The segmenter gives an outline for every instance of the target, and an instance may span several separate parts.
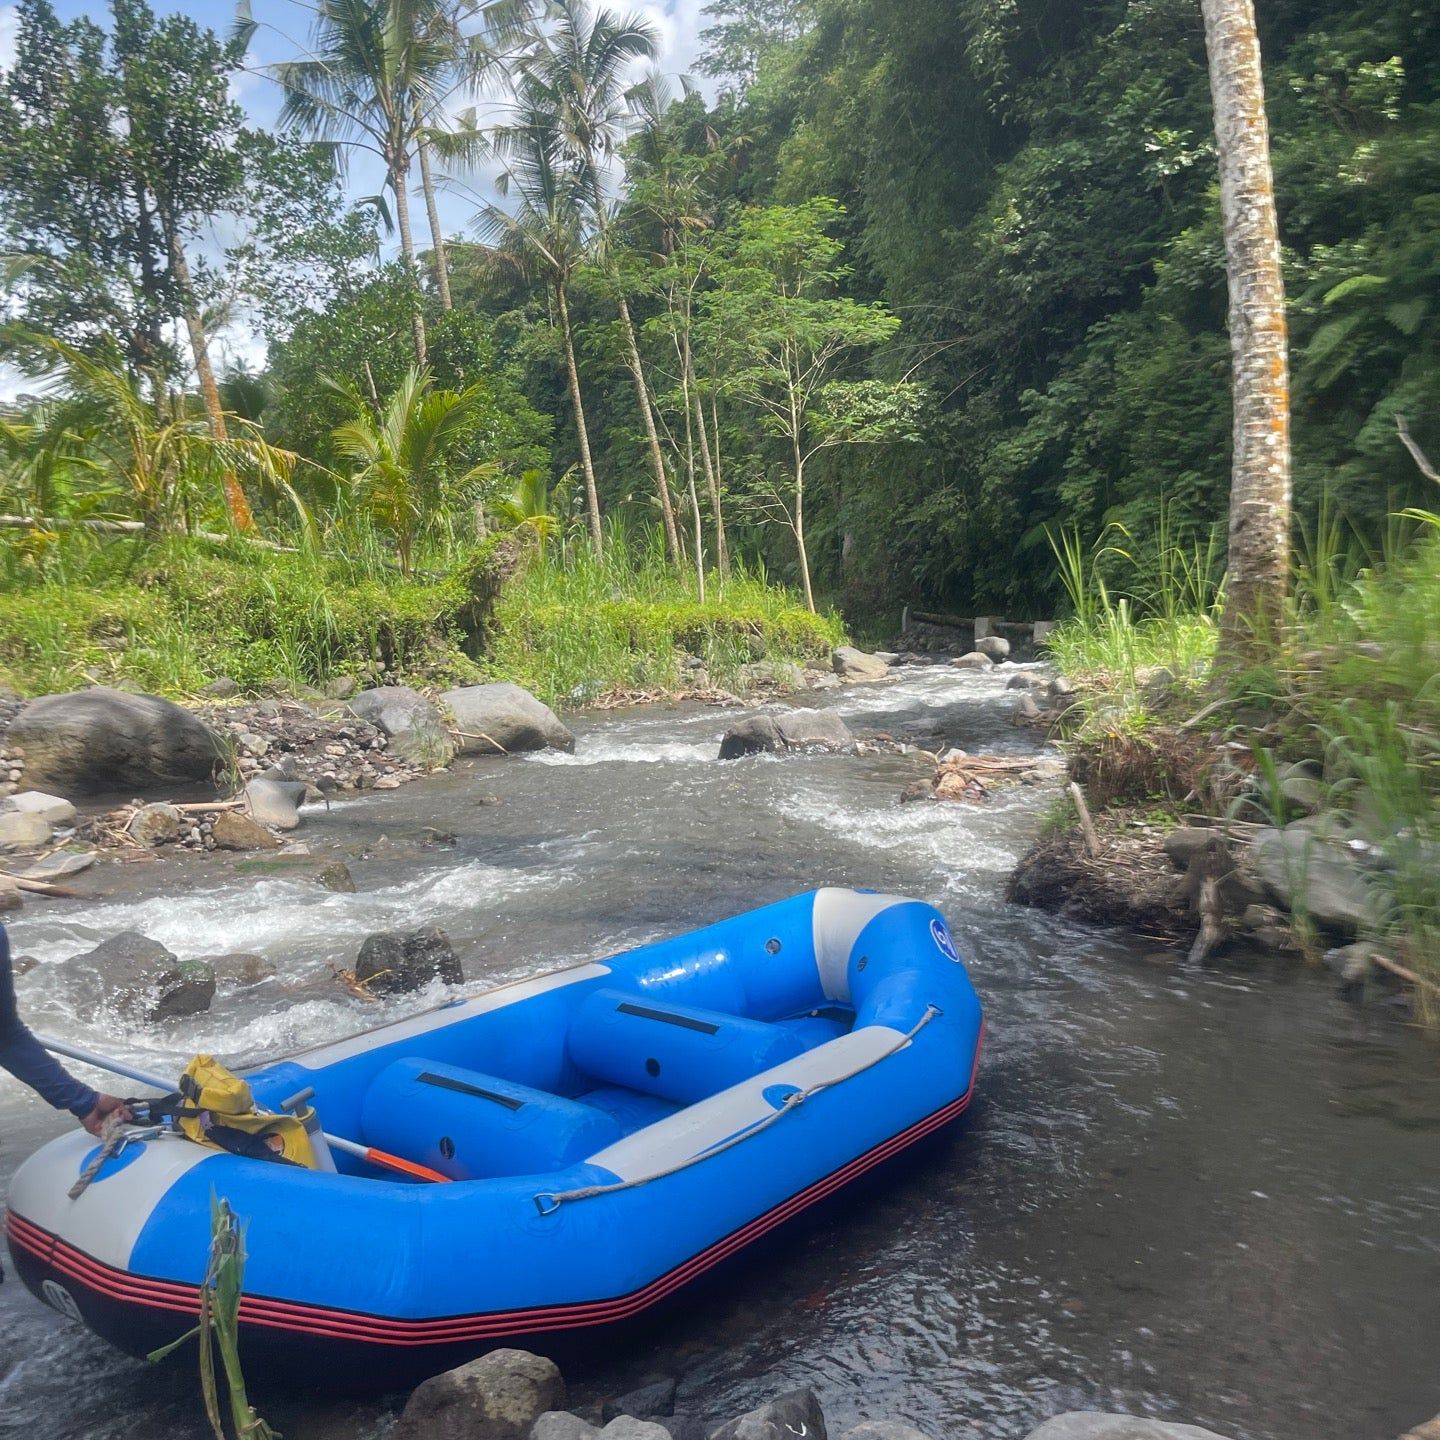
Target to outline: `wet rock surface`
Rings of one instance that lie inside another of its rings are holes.
[[[37,788],[52,788],[71,795],[209,780],[226,760],[226,748],[220,736],[195,714],[157,696],[128,693],[96,685],[88,690],[33,699],[16,714],[6,736],[7,744],[23,749],[25,783]]]
[[[571,753],[575,747],[575,737],[549,707],[518,685],[505,682],[451,689],[439,696],[453,723],[461,754],[511,754],[550,748]]]
[[[527,1440],[540,1416],[563,1409],[567,1396],[565,1381],[554,1362],[520,1350],[502,1349],[424,1382],[411,1396],[392,1432],[392,1440]]]
[[[374,993],[402,993],[421,989],[436,978],[447,984],[456,985],[464,982],[463,968],[445,932],[435,927],[428,927],[410,932],[387,932],[370,935],[362,945],[355,966],[355,978]]]
[[[442,768],[450,764],[455,754],[455,745],[439,708],[419,692],[404,686],[384,686],[362,691],[348,701],[352,715],[375,726],[387,736],[390,753],[403,762],[427,769]]]

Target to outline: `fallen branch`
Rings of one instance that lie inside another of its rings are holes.
[[[1385,956],[1372,953],[1369,958],[1375,965],[1418,987],[1422,987],[1440,995],[1440,984],[1420,975],[1408,967]]]
[[[1093,858],[1098,858],[1100,854],[1100,843],[1082,789],[1076,781],[1070,781],[1067,788],[1077,811],[1088,851]]]
[[[467,732],[456,729],[453,733],[460,738],[481,740],[495,747],[497,752],[503,754],[511,753],[494,738],[482,732]]]
[[[1440,485],[1440,473],[1435,470],[1418,444],[1411,435],[1404,417],[1397,413],[1395,417],[1400,440],[1410,454],[1424,477]]]
[[[82,898],[77,891],[51,883],[30,879],[7,872],[0,872],[0,879],[7,882],[24,891],[61,898]]]

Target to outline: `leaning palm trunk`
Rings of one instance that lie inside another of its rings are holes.
[[[429,157],[429,145],[423,135],[417,139],[417,151],[423,192],[432,242],[432,263],[441,311],[449,311],[452,307],[445,242],[441,225]]]
[[[729,570],[728,549],[716,463],[711,451],[706,418],[694,365],[687,320],[687,331],[685,336],[683,362],[690,396],[715,533],[716,548],[715,555],[722,589]]]
[[[1222,625],[1221,654],[1228,662],[1241,664],[1262,656],[1271,645],[1288,585],[1291,506],[1290,406],[1285,301],[1260,53],[1253,0],[1202,0],[1218,150],[1228,277],[1234,411],[1227,596]]]
[[[570,315],[564,285],[556,285],[557,306],[564,344],[568,378],[574,414],[586,494],[587,512],[593,547],[597,558],[603,557],[603,538],[596,480],[584,411]]]
[[[198,382],[212,435],[217,442],[226,443],[229,437],[217,383],[209,355],[203,320],[193,286],[183,245],[178,234],[171,232],[167,237],[172,272],[178,291],[194,358]],[[222,468],[222,484],[227,511],[231,522],[238,531],[254,530],[254,519],[247,498],[232,465],[225,463]]]
[[[392,155],[389,167],[389,178],[395,198],[396,222],[402,253],[408,270],[412,277],[417,274],[417,263],[410,218],[407,188],[408,155]],[[417,303],[412,316],[412,331],[417,368],[424,368],[427,364],[427,338],[423,316]]]

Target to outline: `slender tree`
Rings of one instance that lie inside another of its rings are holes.
[[[626,293],[616,268],[604,174],[634,117],[627,101],[631,67],[636,61],[654,58],[658,50],[654,29],[637,17],[621,17],[607,8],[593,10],[587,0],[553,0],[546,8],[547,24],[535,31],[530,47],[518,60],[522,92],[531,108],[550,110],[557,128],[581,170],[597,235],[597,260],[613,284],[626,363],[632,378],[670,557],[679,563],[681,548],[652,399]]]
[[[586,257],[581,215],[583,200],[582,179],[565,153],[562,137],[549,110],[533,108],[519,112],[500,140],[507,164],[495,182],[500,195],[512,201],[513,209],[487,202],[475,222],[483,240],[494,247],[498,257],[543,282],[553,303],[556,324],[561,336],[585,489],[588,523],[596,556],[603,555],[603,536],[598,491],[581,388],[568,293],[574,274]]]
[[[1288,587],[1291,508],[1290,403],[1285,300],[1260,51],[1253,0],[1202,0],[1221,180],[1221,201],[1227,260],[1233,401],[1233,456],[1229,512],[1228,585],[1222,628],[1222,656],[1234,664],[1261,656],[1272,639]]]

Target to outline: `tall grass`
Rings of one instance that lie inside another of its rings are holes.
[[[700,602],[695,575],[667,566],[656,536],[627,544],[614,534],[601,560],[586,543],[547,549],[507,585],[496,606],[485,661],[486,671],[518,681],[550,704],[576,705],[615,689],[675,688],[684,682],[686,657],[699,658],[714,684],[735,686],[742,666],[757,660],[796,662],[827,655],[845,636],[838,617],[808,613],[797,594],[769,582],[760,568],[707,576],[706,601]]]
[[[1216,648],[1221,595],[1217,541],[1174,534],[1162,507],[1160,522],[1146,545],[1139,545],[1123,526],[1110,526],[1093,546],[1086,546],[1075,531],[1050,537],[1061,581],[1071,604],[1071,614],[1050,636],[1050,653],[1062,672],[1105,691],[1112,720],[1142,724],[1156,690],[1147,687],[1159,676],[1168,692],[1198,688]]]

